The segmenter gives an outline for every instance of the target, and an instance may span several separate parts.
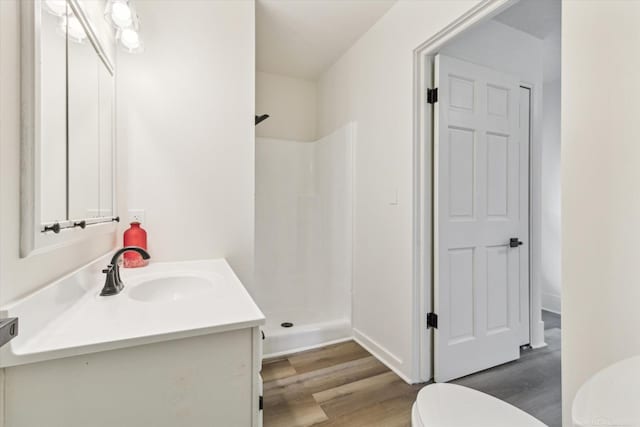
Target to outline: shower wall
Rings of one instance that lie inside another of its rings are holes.
[[[255,286],[254,297],[267,317],[265,354],[276,351],[269,341],[275,337],[290,336],[290,340],[280,341],[277,347],[278,352],[316,345],[350,336],[351,298],[352,200],[352,149],[354,125],[350,124],[325,137],[313,142],[302,142],[263,138],[256,138],[256,221]],[[294,323],[293,328],[285,329],[280,326],[284,322]],[[321,333],[323,328],[340,329],[327,334]]]

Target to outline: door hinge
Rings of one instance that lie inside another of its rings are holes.
[[[437,328],[438,326],[438,315],[434,313],[427,313],[426,318],[427,325],[427,329],[432,328]]]
[[[435,104],[438,100],[438,89],[436,88],[432,88],[434,89],[429,88],[428,90],[427,88],[427,103],[430,104]]]
[[[259,396],[259,410],[263,410],[264,403],[263,402],[263,396]]]

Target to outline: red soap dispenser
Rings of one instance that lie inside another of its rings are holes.
[[[124,247],[131,246],[136,246],[141,248],[147,250],[147,232],[140,227],[140,222],[130,222],[130,228],[124,232]],[[145,266],[148,264],[148,260],[143,260],[140,254],[132,251],[128,251],[123,254],[124,261],[123,266],[127,268],[133,268]]]

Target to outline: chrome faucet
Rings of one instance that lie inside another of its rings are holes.
[[[105,284],[100,294],[102,296],[106,296],[115,295],[121,292],[124,287],[124,285],[121,279],[118,262],[121,255],[128,251],[133,251],[137,252],[146,260],[150,258],[150,256],[147,251],[139,247],[133,246],[128,246],[116,251],[111,260],[110,264],[102,272],[106,274],[106,279]]]

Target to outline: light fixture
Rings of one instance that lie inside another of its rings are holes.
[[[81,43],[88,37],[82,25],[76,16],[72,15],[67,16],[62,16],[61,19],[60,27],[63,32],[67,34],[68,38],[76,42]]]
[[[68,13],[67,4],[66,0],[46,0],[42,3],[44,3],[44,9],[51,14],[55,16],[66,16]]]
[[[117,29],[116,38],[123,50],[129,53],[138,53],[143,51],[143,45],[138,31],[139,25],[139,21],[135,10],[130,0],[108,0],[104,14],[106,20]]]
[[[138,32],[132,28],[126,28],[119,31],[117,37],[120,42],[122,46],[126,51],[130,53],[134,53],[141,52],[143,48],[143,45]]]
[[[118,29],[122,29],[134,27],[134,13],[128,0],[112,0],[107,3],[107,6],[105,12],[105,17],[112,25]]]

